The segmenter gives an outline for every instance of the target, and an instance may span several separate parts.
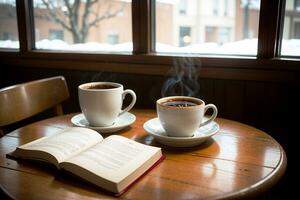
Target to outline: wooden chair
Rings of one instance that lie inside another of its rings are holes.
[[[64,76],[57,76],[55,77],[47,78],[39,80],[28,82],[7,87],[0,89],[0,138],[3,133],[1,127],[12,124],[35,115],[50,108],[54,108],[57,115],[62,115],[63,113],[62,107],[61,103],[69,97],[69,93],[67,85]]]

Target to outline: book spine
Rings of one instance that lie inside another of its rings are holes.
[[[165,157],[163,154],[159,160],[158,160],[148,169],[140,176],[131,183],[122,191],[113,195],[116,197],[119,197],[120,196],[128,190],[129,190],[129,188],[141,179],[147,174],[160,163],[165,159]]]

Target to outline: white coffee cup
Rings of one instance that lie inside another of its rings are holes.
[[[168,136],[177,137],[191,137],[198,128],[207,124],[214,120],[216,118],[218,111],[216,106],[212,104],[205,105],[205,102],[202,100],[197,98],[184,96],[170,96],[157,100],[156,104],[157,110],[157,114],[160,121]],[[213,114],[205,121],[203,121],[205,112],[210,108],[213,110]]]
[[[136,101],[136,95],[134,91],[129,89],[124,90],[122,85],[118,83],[110,82],[91,82],[89,83],[81,84],[78,88],[79,101],[81,110],[87,120],[91,126],[99,127],[110,126],[114,123],[118,116],[130,110],[134,105]],[[122,110],[122,106],[124,98],[128,94],[132,95],[132,100],[130,104],[126,108]]]

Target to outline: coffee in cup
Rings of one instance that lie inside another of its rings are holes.
[[[216,106],[212,104],[205,105],[205,102],[202,100],[197,98],[185,96],[170,96],[157,100],[156,104],[157,112],[158,117],[163,127],[168,135],[174,137],[188,137],[193,136],[194,132],[200,127],[205,125],[209,123],[215,119],[218,111]],[[204,122],[204,115],[206,111],[211,108],[213,110],[213,114],[206,120]]]
[[[81,84],[78,88],[79,102],[81,110],[89,124],[92,126],[103,127],[112,125],[114,123],[118,116],[130,110],[134,105],[136,101],[136,95],[133,90],[128,89],[124,90],[122,85],[118,83],[110,82],[91,82],[89,83]],[[123,100],[127,94],[130,94],[132,97],[131,103],[124,109],[122,111]]]

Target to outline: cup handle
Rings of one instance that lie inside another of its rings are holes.
[[[209,108],[213,109],[213,113],[209,119],[202,123],[201,124],[200,126],[206,125],[207,124],[214,120],[216,117],[218,112],[217,107],[213,104],[209,104],[205,106],[204,111],[204,115]]]
[[[125,97],[128,93],[129,94],[132,96],[132,100],[131,102],[125,109],[121,110],[120,114],[118,115],[121,115],[128,111],[133,107],[136,102],[136,95],[134,91],[129,89],[128,89],[124,91],[123,90],[122,97],[123,101]]]

